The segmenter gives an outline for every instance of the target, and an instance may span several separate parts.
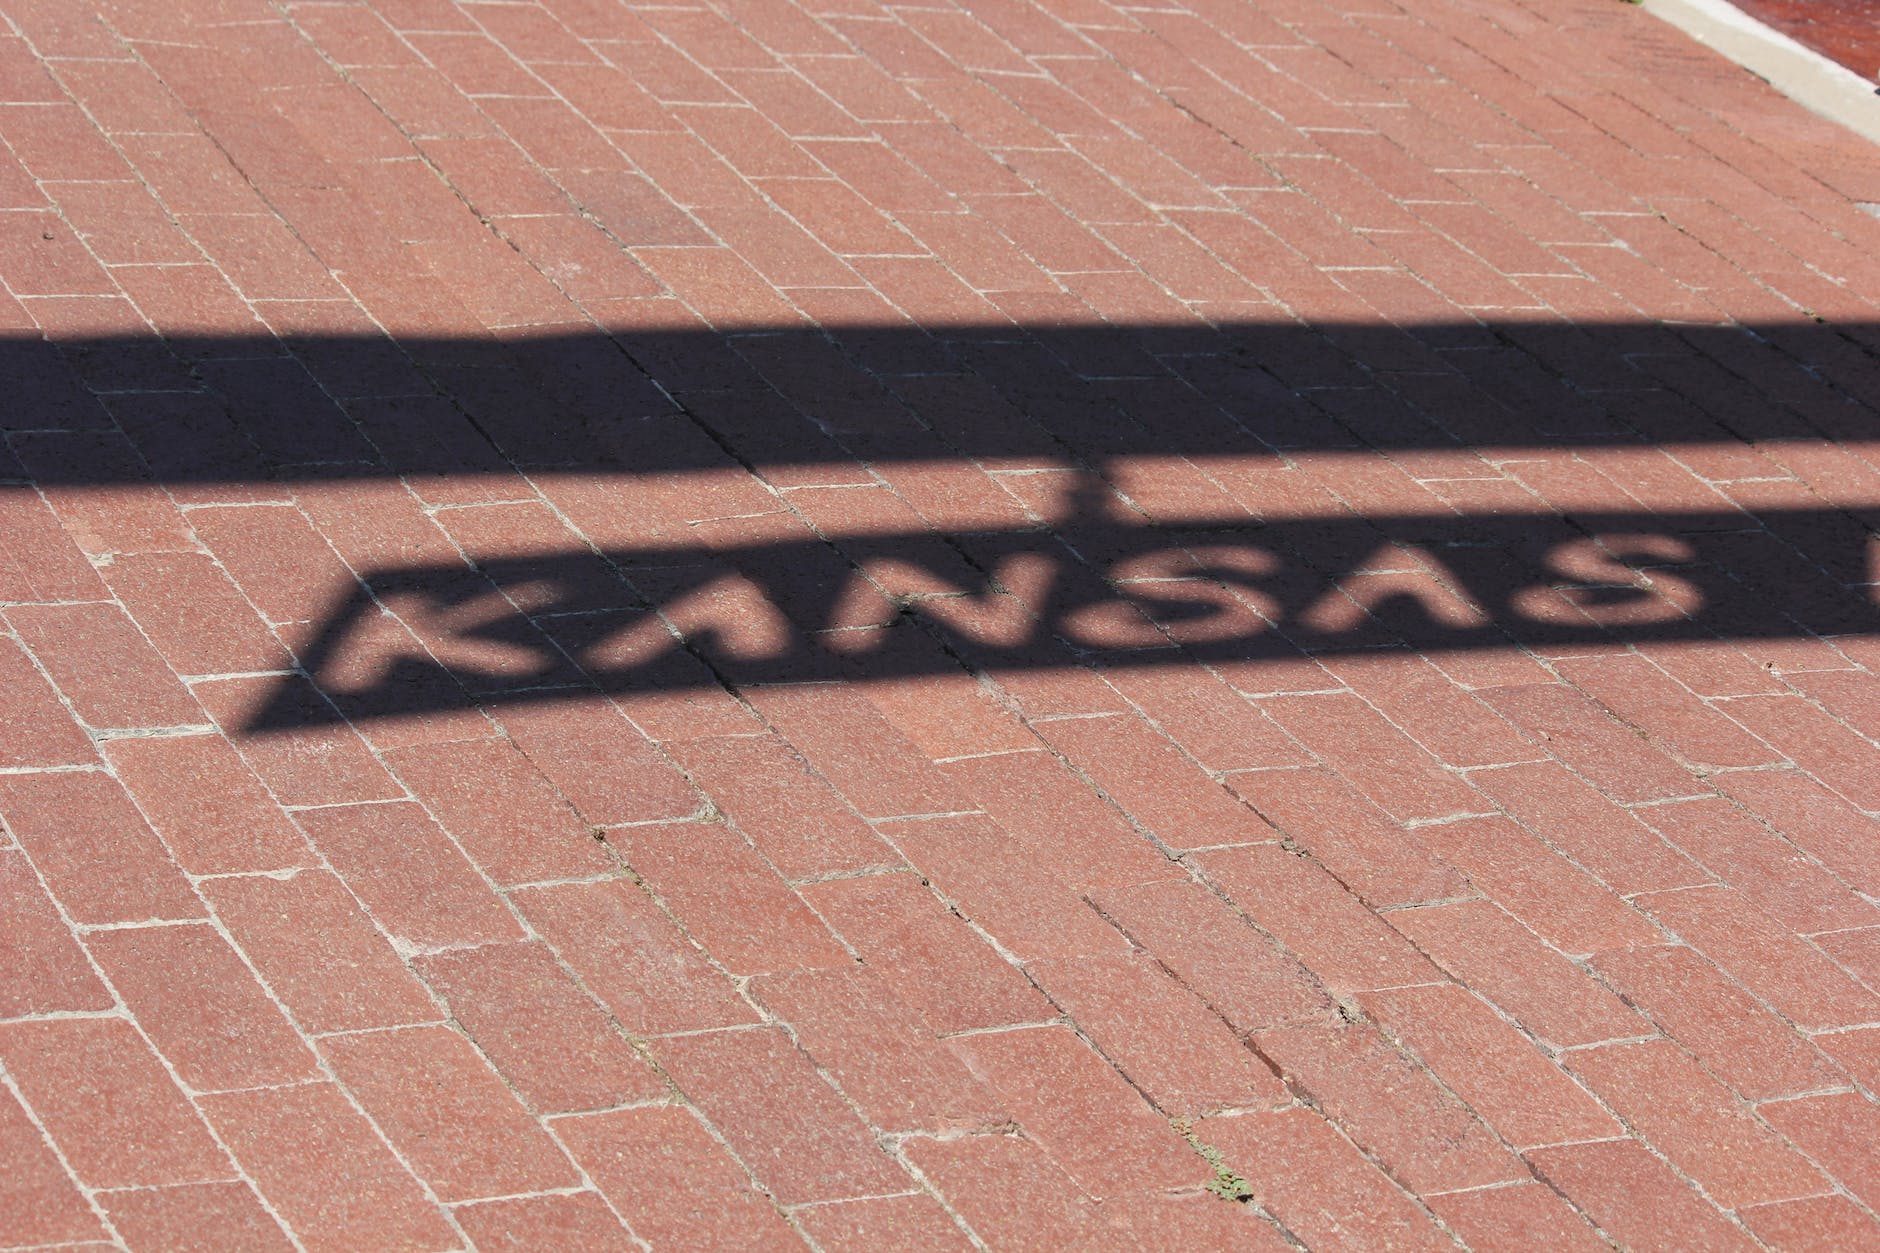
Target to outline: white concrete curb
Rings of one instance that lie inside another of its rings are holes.
[[[1874,83],[1737,9],[1725,0],[1643,0],[1643,7],[1767,81],[1778,90],[1814,112],[1844,125],[1874,142],[1880,144],[1880,97]]]

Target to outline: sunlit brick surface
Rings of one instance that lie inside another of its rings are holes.
[[[599,1249],[1880,1248],[1880,220],[1877,152],[1619,0],[370,0],[0,0],[0,1248]]]

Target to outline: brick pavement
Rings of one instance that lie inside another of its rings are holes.
[[[1880,77],[1880,4],[1874,0],[1832,0],[1828,3],[1801,3],[1796,0],[1732,0],[1758,20],[1869,79]]]
[[[1871,151],[1630,6],[1604,0],[673,0],[373,0],[0,0],[0,619],[0,1248],[1600,1248],[1880,1248],[1880,566],[1880,167]]]

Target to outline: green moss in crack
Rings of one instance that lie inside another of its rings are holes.
[[[1224,1156],[1217,1148],[1202,1141],[1193,1130],[1190,1120],[1185,1117],[1172,1120],[1173,1129],[1209,1164],[1215,1177],[1205,1185],[1206,1190],[1225,1200],[1241,1203],[1250,1202],[1255,1194],[1246,1180],[1233,1171],[1226,1163]]]

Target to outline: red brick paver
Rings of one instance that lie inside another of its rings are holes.
[[[566,1249],[1880,1248],[1880,176],[1873,149],[1618,0],[0,0],[0,1248]]]
[[[1793,0],[1732,0],[1755,17],[1868,79],[1880,76],[1880,7],[1871,0],[1832,0],[1828,3],[1801,4]]]

